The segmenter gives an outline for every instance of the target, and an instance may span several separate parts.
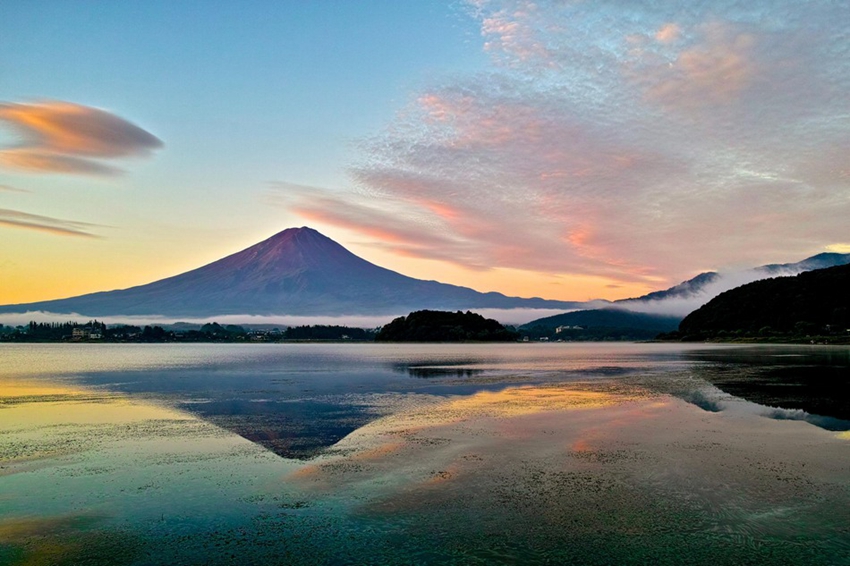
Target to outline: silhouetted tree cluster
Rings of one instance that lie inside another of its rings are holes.
[[[223,326],[216,322],[204,324],[200,329],[200,332],[208,335],[226,337],[235,335],[246,334],[246,330],[242,326],[234,325],[227,325]]]
[[[96,333],[102,335],[106,330],[106,324],[95,320],[84,324],[80,324],[76,322],[52,323],[39,323],[32,321],[27,325],[26,329],[22,334],[27,338],[34,341],[56,341],[73,335],[74,330],[79,329],[83,329],[91,333]]]
[[[141,341],[148,342],[160,342],[165,341],[174,334],[168,332],[160,326],[145,326],[142,331],[141,336]]]
[[[148,326],[142,327],[130,325],[117,325],[109,328],[105,323],[94,320],[83,324],[76,322],[52,323],[39,323],[32,321],[25,327],[18,327],[12,332],[0,333],[0,340],[16,342],[56,342],[74,340],[92,340],[108,342],[156,342],[173,341],[175,337],[173,332],[169,332],[158,326]]]
[[[314,325],[310,326],[303,326],[291,327],[285,330],[283,337],[289,340],[340,340],[347,339],[364,341],[367,340],[374,340],[376,333],[372,330],[368,330],[360,328],[353,328],[345,326],[327,325]]]
[[[423,310],[410,313],[407,317],[399,317],[383,327],[375,337],[375,341],[392,342],[453,342],[476,341],[486,342],[501,341],[517,341],[519,335],[503,326],[499,322],[468,311],[464,313],[460,311],[452,312]]]
[[[117,325],[110,327],[100,321],[91,321],[82,325],[76,322],[56,323],[42,323],[30,322],[27,326],[11,327],[0,325],[0,341],[21,342],[48,342],[97,340],[102,342],[137,343],[176,342],[236,342],[279,341],[283,339],[298,340],[344,340],[365,341],[374,339],[375,330],[338,326],[316,325],[290,328],[283,332],[276,328],[270,331],[256,330],[248,330],[238,325],[222,325],[216,322],[207,323],[195,328],[184,329],[187,325],[182,323],[177,325],[178,329],[168,329],[155,325],[148,325],[143,327],[132,325]],[[89,332],[74,334],[74,329],[84,329]]]

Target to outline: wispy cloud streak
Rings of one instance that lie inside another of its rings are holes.
[[[82,222],[60,219],[8,209],[0,209],[0,226],[39,231],[56,235],[92,238],[101,238],[88,230],[93,229],[99,225]]]
[[[25,193],[29,193],[30,191],[12,186],[3,184],[0,184],[0,192],[4,192]]]

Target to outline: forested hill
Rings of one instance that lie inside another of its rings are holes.
[[[730,333],[742,335],[769,335],[773,334],[802,335],[845,334],[850,325],[850,264],[802,273],[793,277],[780,277],[753,282],[720,294],[705,305],[688,315],[679,325],[679,332],[682,337],[709,338]]]
[[[678,316],[670,316],[633,312],[621,309],[607,309],[581,310],[538,319],[521,326],[520,330],[534,338],[543,337],[571,340],[642,340],[655,338],[659,333],[675,330],[682,319]]]
[[[471,312],[452,312],[424,310],[410,313],[407,317],[399,317],[383,327],[374,340],[381,342],[454,342],[477,341],[485,342],[514,341],[518,338],[518,334],[509,330],[496,321]]]

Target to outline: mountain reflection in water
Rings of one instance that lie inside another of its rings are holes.
[[[2,347],[0,369],[0,564],[281,564],[401,563],[758,564],[850,564],[850,441],[839,413],[814,408],[837,406],[829,397],[841,397],[848,349],[647,344],[458,345],[288,345],[206,345],[33,345]],[[797,396],[781,397],[772,391],[794,378],[805,383],[787,386]],[[758,403],[766,389],[777,403]],[[801,400],[800,387],[816,395]]]
[[[714,351],[692,351],[685,358],[697,362],[694,366],[695,376],[708,382],[733,396],[777,409],[775,418],[791,418],[805,414],[821,417],[815,421],[829,430],[850,430],[850,348],[843,347],[775,346],[761,346],[738,349],[724,354]]]

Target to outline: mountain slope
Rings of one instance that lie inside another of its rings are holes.
[[[571,340],[643,340],[655,338],[658,334],[673,331],[678,327],[681,317],[639,313],[613,308],[580,310],[539,319],[520,326],[522,332],[534,338],[543,337]],[[559,327],[563,327],[560,332],[555,330]]]
[[[75,313],[95,317],[122,315],[158,315],[172,317],[205,317],[229,314],[271,315],[309,315],[394,314],[427,308],[451,309],[486,308],[575,308],[582,303],[508,297],[499,293],[481,293],[468,288],[411,278],[373,264],[351,253],[342,246],[313,229],[303,227],[285,230],[258,244],[192,271],[129,289],[102,292],[64,299],[0,307],[0,312],[22,312],[40,310],[58,313]]]
[[[681,319],[674,316],[666,316],[632,312],[618,309],[606,309],[580,310],[538,319],[521,326],[521,329],[537,327],[552,329],[562,326],[625,328],[648,330],[657,332],[666,332],[677,328]]]
[[[691,313],[680,323],[679,332],[684,335],[713,335],[720,331],[733,332],[742,331],[752,335],[767,327],[772,331],[787,333],[812,330],[814,334],[829,325],[845,330],[850,324],[850,296],[847,292],[850,287],[850,264],[813,271],[805,272],[793,277],[781,277],[757,281],[720,294],[702,307]]]
[[[704,272],[691,279],[664,290],[653,292],[639,297],[614,301],[616,306],[639,312],[651,312],[675,315],[682,317],[706,303],[712,298],[723,292],[751,282],[782,275],[794,275],[808,271],[850,264],[850,254],[828,253],[821,253],[798,262],[782,264],[771,264],[734,272]]]

